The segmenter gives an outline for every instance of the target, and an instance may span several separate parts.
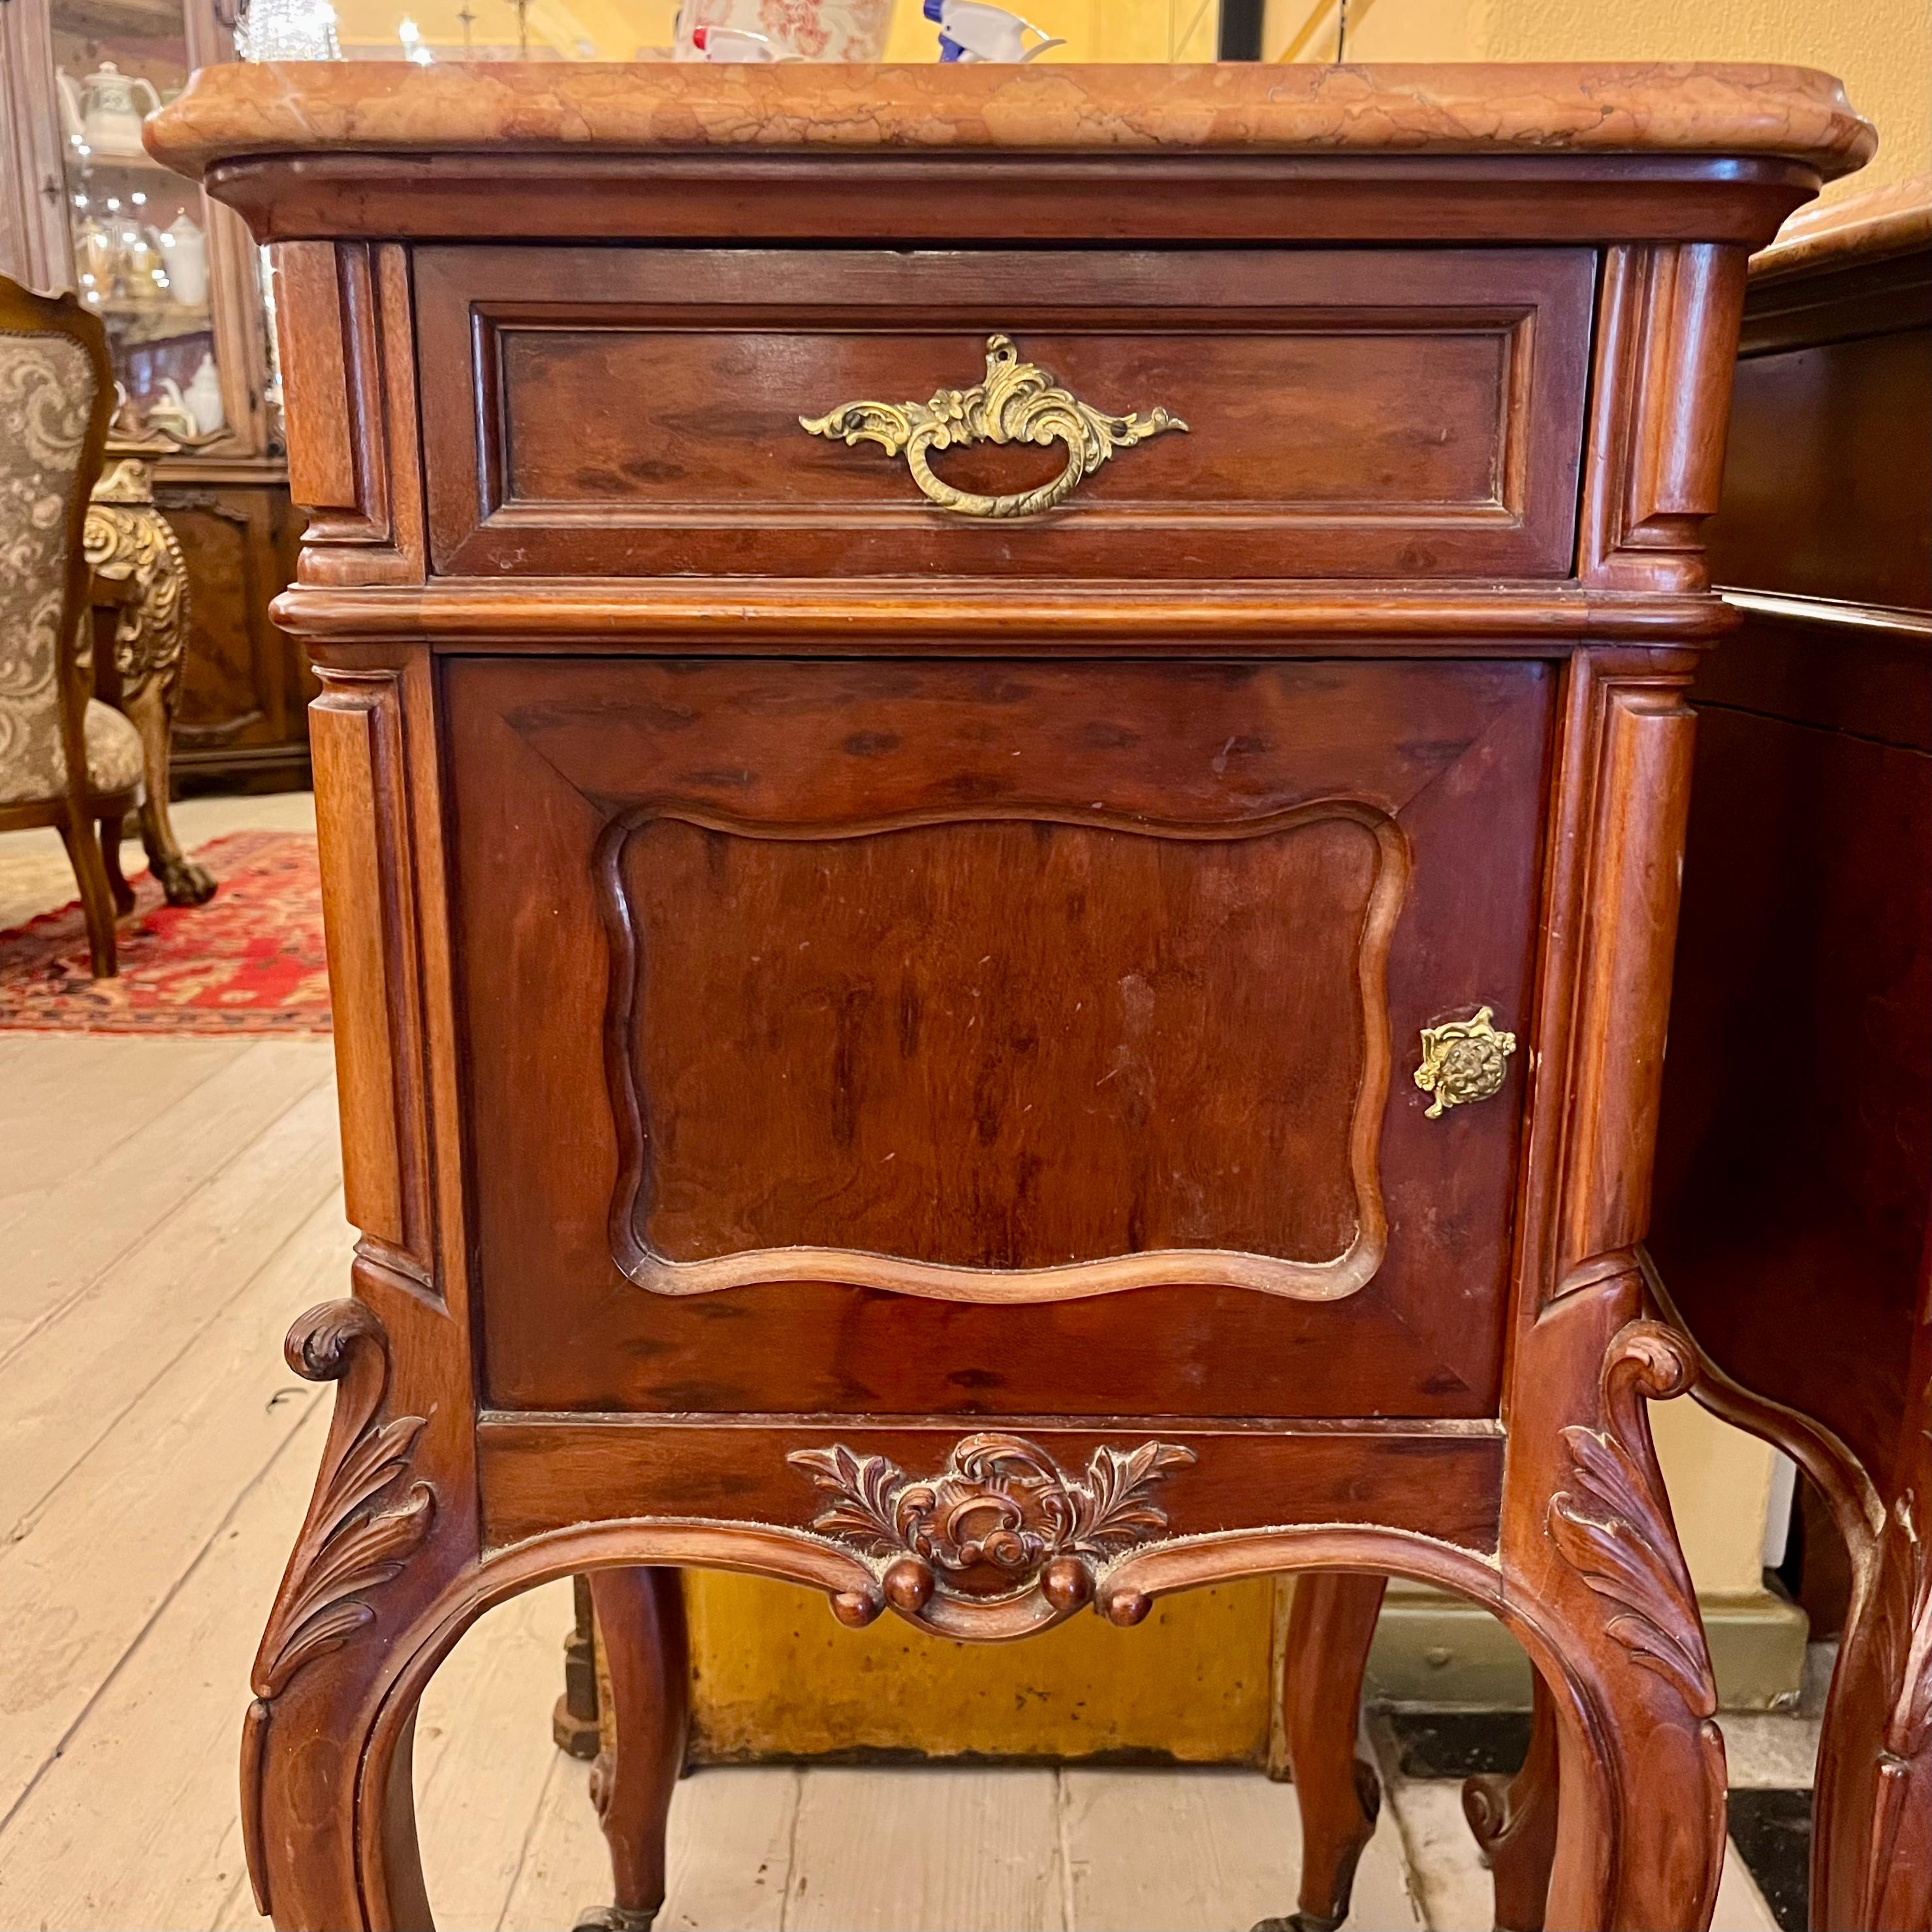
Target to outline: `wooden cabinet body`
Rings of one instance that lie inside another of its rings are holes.
[[[588,1568],[660,1658],[676,1651],[651,1575],[708,1564],[818,1584],[848,1622],[892,1611],[947,1635],[1012,1638],[1088,1610],[1132,1624],[1161,1590],[1282,1569],[1381,1570],[1445,1584],[1504,1616],[1552,1686],[1565,1784],[1551,1912],[1578,1925],[1706,1924],[1722,1843],[1723,1772],[1708,1663],[1642,1413],[1692,1372],[1678,1331],[1646,1317],[1642,1239],[1693,728],[1681,692],[1724,619],[1702,563],[1748,250],[1869,138],[1828,81],[1795,71],[1539,70],[1529,111],[1508,72],[1393,70],[1345,104],[1319,74],[1206,70],[506,71],[482,82],[370,70],[205,75],[150,134],[276,247],[295,492],[310,517],[298,584],[279,608],[322,667],[314,729],[351,1215],[362,1230],[354,1294],[298,1324],[291,1360],[344,1384],[326,1468],[262,1648],[244,1756],[251,1866],[279,1924],[415,1923],[424,1914],[407,1809],[406,1732],[420,1684],[477,1611],[542,1576]]]

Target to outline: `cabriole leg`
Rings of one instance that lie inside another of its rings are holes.
[[[170,815],[172,716],[179,667],[171,679],[152,678],[126,700],[124,708],[142,737],[146,784],[139,816],[142,836],[152,872],[171,905],[201,905],[213,896],[218,883],[208,868],[184,854]]]
[[[684,1765],[688,1707],[688,1654],[680,1573],[668,1568],[638,1568],[600,1570],[590,1577],[597,1630],[610,1690],[612,1738],[592,1773],[592,1790],[612,1856],[615,1902],[580,1919],[578,1932],[648,1932],[663,1904],[666,1880],[666,1828],[670,1802]]]
[[[1374,1768],[1356,1755],[1364,1672],[1386,1585],[1380,1575],[1310,1572],[1295,1579],[1287,1633],[1281,1690],[1284,1733],[1301,1823],[1302,1862],[1298,1910],[1288,1917],[1263,1921],[1256,1932],[1332,1932],[1346,1919],[1355,1868],[1375,1829],[1382,1795]]]
[[[388,1338],[380,1321],[363,1302],[344,1300],[310,1310],[291,1330],[286,1353],[298,1374],[340,1384],[318,1483],[258,1652],[242,1747],[242,1792],[244,1841],[257,1904],[281,1932],[434,1932],[417,1845],[411,1774],[413,1700],[399,1709],[385,1750],[372,1747],[385,1689],[412,1616],[434,1605],[436,1585],[474,1558],[471,1520],[447,1502],[458,1480],[453,1472],[436,1472],[430,1419],[390,1405]]]
[[[1519,1384],[1534,1390],[1575,1388],[1586,1361],[1598,1364],[1596,1412],[1556,1426],[1531,1426],[1516,1438],[1504,1502],[1504,1595],[1498,1607],[1544,1678],[1556,1735],[1560,1799],[1545,1924],[1554,1932],[1703,1932],[1714,1910],[1726,1832],[1724,1755],[1714,1716],[1717,1698],[1693,1587],[1676,1532],[1648,1425],[1647,1402],[1684,1393],[1696,1374],[1689,1347],[1676,1332],[1653,1321],[1629,1320],[1603,1333],[1634,1300],[1635,1281],[1623,1276],[1562,1298],[1545,1311],[1526,1341]]]
[[[1550,1696],[1539,1676],[1535,1678],[1532,1736],[1524,1764],[1514,1775],[1488,1774],[1469,1778],[1462,1792],[1464,1813],[1493,1873],[1496,1932],[1543,1932],[1556,1833],[1559,1792],[1557,1725]]]

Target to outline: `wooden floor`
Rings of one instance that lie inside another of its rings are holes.
[[[236,1824],[236,1756],[250,1659],[321,1454],[329,1392],[297,1380],[281,1361],[281,1335],[302,1308],[345,1292],[350,1235],[341,1215],[330,1048],[317,1042],[0,1035],[0,1927],[130,1928],[256,1926]],[[675,1802],[668,1929],[1014,1932],[1018,1928],[1240,1928],[1292,1904],[1298,1849],[1292,1790],[1251,1773],[1022,1768],[706,1770],[686,1780]],[[608,1898],[608,1869],[579,1765],[554,1750],[548,1730],[570,1601],[559,1583],[494,1612],[464,1640],[424,1698],[416,1771],[430,1892],[446,1928],[568,1928],[579,1910]],[[1352,1924],[1376,1932],[1435,1926],[1487,1925],[1484,1874],[1434,1786],[1399,1792],[1361,1868]],[[34,879],[38,848],[0,849],[0,925],[70,896],[56,870]],[[300,824],[302,803],[242,800],[182,810],[189,843],[236,824]],[[1761,1932],[1773,1923],[1734,1859],[1718,1925]]]

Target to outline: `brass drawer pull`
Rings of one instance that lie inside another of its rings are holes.
[[[1436,1096],[1425,1117],[1435,1119],[1449,1108],[1486,1100],[1500,1090],[1506,1079],[1508,1058],[1516,1050],[1516,1036],[1492,1028],[1492,1010],[1486,1004],[1469,1020],[1451,1022],[1421,1030],[1422,1059],[1413,1076],[1417,1088]]]
[[[1162,407],[1124,416],[1107,415],[1059,387],[1048,371],[1020,359],[1016,346],[1006,334],[988,337],[986,381],[967,390],[940,390],[926,404],[860,400],[840,406],[822,417],[800,417],[800,426],[812,434],[854,446],[862,439],[877,442],[890,456],[904,455],[914,482],[929,501],[957,514],[982,518],[1012,518],[1037,514],[1060,505],[1087,476],[1120,450],[1169,430],[1185,433],[1188,425]],[[1010,495],[987,496],[958,490],[938,478],[928,467],[928,451],[987,442],[1048,444],[1057,440],[1066,444],[1069,458],[1060,476],[1042,487]]]

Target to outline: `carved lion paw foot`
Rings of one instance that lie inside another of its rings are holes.
[[[171,905],[199,905],[206,902],[217,890],[217,881],[208,869],[191,860],[182,858],[151,860],[151,868],[160,884],[166,901]]]
[[[647,1912],[632,1911],[614,1904],[590,1909],[578,1918],[574,1932],[650,1932],[657,1914],[656,1908]]]
[[[1298,1912],[1285,1917],[1272,1917],[1258,1922],[1251,1932],[1336,1932],[1343,1922],[1342,1917],[1328,1917]]]

